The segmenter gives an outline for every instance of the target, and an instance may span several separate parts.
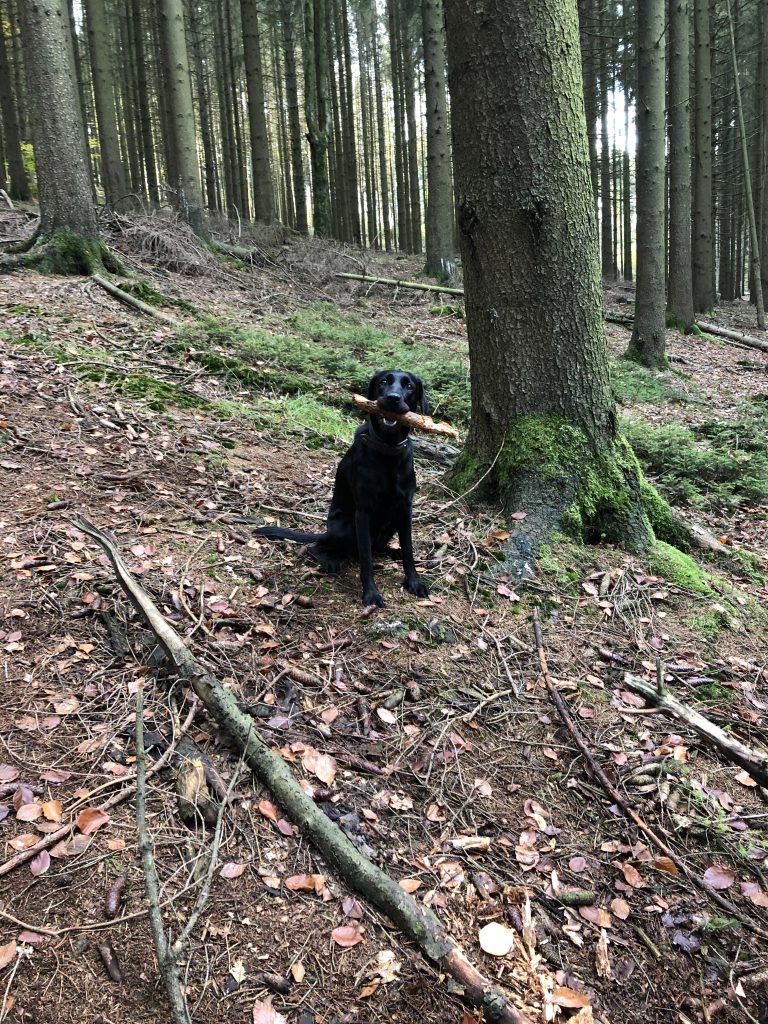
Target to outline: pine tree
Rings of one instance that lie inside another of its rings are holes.
[[[16,100],[13,88],[5,36],[5,19],[3,10],[0,5],[0,113],[2,117],[2,131],[5,148],[5,158],[8,163],[10,181],[9,186],[9,194],[12,199],[27,201],[30,196],[29,185],[23,161]]]
[[[693,289],[694,309],[696,313],[709,312],[715,305],[712,206],[712,84],[709,0],[694,0],[695,134],[693,226],[692,248],[693,252]]]
[[[254,208],[255,219],[269,224],[274,218],[273,186],[266,116],[259,25],[256,0],[241,0],[241,11],[245,64],[245,73],[247,89],[251,147]]]
[[[450,141],[448,127],[445,67],[445,44],[441,0],[422,0],[422,15],[425,76],[427,140],[428,203],[426,214],[426,272],[444,279],[454,271],[454,214]]]
[[[692,197],[691,188],[689,54],[690,12],[688,0],[670,0],[669,9],[670,53],[669,82],[669,138],[670,168],[669,267],[667,308],[679,329],[688,332],[694,321],[692,281],[691,220]]]

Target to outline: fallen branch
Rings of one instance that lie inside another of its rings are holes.
[[[527,1016],[510,1004],[507,995],[470,963],[448,935],[437,917],[402,889],[396,881],[368,860],[300,787],[283,758],[268,747],[254,731],[253,720],[241,710],[232,691],[224,688],[194,657],[163,617],[148,595],[132,576],[111,539],[84,519],[77,519],[74,524],[99,545],[108,557],[120,585],[138,614],[155,636],[177,674],[188,682],[212,716],[243,752],[245,761],[283,807],[292,820],[352,889],[393,921],[437,967],[458,982],[470,1004],[483,1007],[488,1020],[508,1024],[532,1024]]]
[[[698,320],[695,322],[701,330],[707,333],[723,339],[733,341],[750,348],[754,348],[764,352],[768,352],[768,342],[756,338],[739,332],[724,328],[710,322]]]
[[[91,279],[109,294],[125,304],[147,315],[154,317],[171,326],[179,326],[178,319],[160,310],[125,291],[99,274],[92,274]]]
[[[74,820],[54,831],[44,836],[33,846],[16,854],[0,865],[0,876],[7,874],[19,866],[32,859],[43,850],[52,846],[70,834],[75,828]],[[178,740],[190,727],[196,710],[196,702],[194,702],[175,739],[147,772],[148,777],[153,775],[164,767],[175,753]],[[136,791],[137,784],[135,780],[99,806],[99,810],[105,812],[123,802]],[[71,816],[80,807],[87,803],[97,792],[110,787],[120,781],[116,779],[103,784],[82,797],[70,809]]]
[[[391,287],[442,293],[464,298],[464,289],[425,283],[378,277],[342,272],[338,272],[333,276],[343,279],[360,281],[373,285],[383,285]]]
[[[663,855],[673,862],[679,873],[721,908],[755,934],[768,940],[768,931],[743,914],[737,906],[716,891],[710,888],[671,850],[627,803],[596,761],[575,724],[566,703],[550,676],[544,648],[538,609],[533,609],[533,629],[542,678],[564,724],[586,761],[591,772],[617,807],[625,814]]]
[[[370,414],[391,419],[405,424],[413,428],[459,440],[459,433],[458,429],[445,422],[435,422],[432,417],[414,412],[401,413],[389,412],[384,413],[377,403],[358,394],[354,394],[352,400],[355,407]]]
[[[718,748],[727,760],[746,770],[761,787],[768,788],[768,754],[750,748],[726,732],[697,711],[680,701],[669,690],[663,689],[660,693],[655,686],[627,672],[624,677],[624,682],[627,688],[645,698],[650,704],[676,719],[685,723],[695,732]]]

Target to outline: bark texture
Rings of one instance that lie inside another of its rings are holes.
[[[637,272],[635,321],[627,356],[649,367],[665,367],[665,186],[665,0],[646,0],[637,6],[638,73],[637,102],[638,145],[637,154]]]
[[[24,50],[37,173],[40,208],[40,236],[46,238],[61,230],[88,241],[98,240],[98,230],[92,198],[89,172],[82,142],[83,134],[66,10],[59,0],[28,0],[21,7]]]
[[[693,292],[695,313],[709,312],[715,305],[714,282],[714,263],[712,217],[712,86],[709,0],[694,0],[695,129],[693,239]]]
[[[241,11],[251,145],[254,207],[255,219],[269,224],[274,218],[273,186],[265,108],[265,101],[259,27],[256,0],[241,0]]]
[[[111,205],[125,196],[128,191],[127,178],[121,155],[115,99],[116,65],[114,50],[112,45],[104,0],[85,0],[86,19],[98,131],[102,183],[107,204]]]
[[[305,108],[312,169],[313,215],[313,232],[320,237],[329,235],[331,226],[330,191],[328,172],[328,148],[330,128],[327,39],[326,32],[326,0],[305,0],[305,42],[304,61],[305,83]]]
[[[694,321],[691,251],[691,210],[690,97],[689,66],[690,6],[688,0],[670,0],[669,19],[670,43],[669,92],[669,144],[670,148],[669,225],[669,289],[667,308],[679,328],[685,332],[689,331]]]
[[[523,527],[513,536],[513,562],[528,558],[553,530],[562,527],[590,538],[606,535],[640,548],[651,535],[641,507],[637,466],[617,437],[603,325],[599,259],[582,89],[575,0],[545,0],[535,9],[525,0],[477,0],[468,21],[462,0],[445,0],[456,187],[464,273],[471,370],[472,415],[468,443],[455,476],[458,487],[494,465],[488,479],[509,512],[526,511]]]
[[[426,273],[443,278],[450,276],[454,268],[454,211],[451,165],[451,153],[447,111],[445,42],[441,0],[422,0],[422,12],[426,106],[427,183],[428,193],[426,216]]]
[[[12,199],[27,201],[30,196],[29,185],[23,162],[16,99],[13,92],[12,81],[4,28],[4,12],[0,6],[0,114],[2,118],[2,132],[10,180],[9,193]]]
[[[165,66],[170,120],[173,136],[173,152],[177,178],[170,184],[177,189],[178,209],[198,234],[204,234],[202,192],[197,151],[190,71],[188,58],[183,0],[161,0],[159,10],[163,34]]]

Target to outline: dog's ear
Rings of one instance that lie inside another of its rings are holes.
[[[379,383],[385,371],[376,371],[369,381],[367,396],[368,400],[373,400],[375,398]]]
[[[428,415],[431,411],[430,404],[425,390],[421,378],[414,374],[410,374],[416,389],[417,400],[419,411],[424,415]]]

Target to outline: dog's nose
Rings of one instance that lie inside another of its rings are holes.
[[[390,392],[382,397],[379,404],[390,410],[395,411],[400,408],[403,400],[402,395],[398,392]]]

